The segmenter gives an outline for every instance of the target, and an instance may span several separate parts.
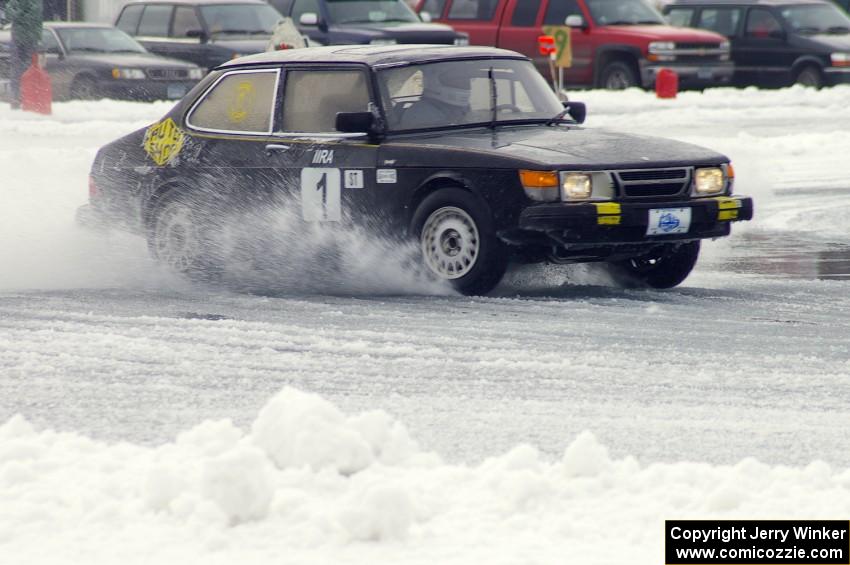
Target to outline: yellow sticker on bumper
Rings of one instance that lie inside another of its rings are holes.
[[[173,158],[178,155],[182,147],[184,139],[184,133],[171,118],[168,118],[152,126],[147,130],[144,141],[144,149],[150,157],[157,165],[161,166],[167,163]]]
[[[593,203],[597,210],[597,225],[620,225],[621,221],[621,207],[619,203],[609,202],[604,202],[600,203]]]
[[[718,221],[730,221],[737,220],[739,216],[739,210],[742,206],[742,201],[734,198],[719,197],[715,199],[718,204],[718,215],[717,217]]]

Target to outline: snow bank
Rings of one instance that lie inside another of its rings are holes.
[[[577,561],[588,563],[661,563],[662,521],[666,518],[832,518],[850,513],[850,473],[817,461],[804,468],[770,467],[750,458],[732,466],[686,463],[642,465],[633,458],[612,459],[591,432],[583,432],[568,444],[561,459],[545,460],[534,447],[525,444],[476,465],[445,465],[437,455],[420,451],[400,423],[381,411],[348,416],[322,398],[286,387],[263,407],[248,433],[225,421],[207,421],[177,436],[174,441],[155,448],[98,442],[76,434],[34,429],[21,415],[0,426],[0,563],[218,563],[375,562],[432,563],[547,563]]]

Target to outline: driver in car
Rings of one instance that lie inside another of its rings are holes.
[[[468,71],[463,65],[422,65],[422,78],[423,88],[420,100],[404,111],[401,120],[403,127],[412,129],[431,126],[459,124],[468,122],[468,115],[470,111],[471,81]]]

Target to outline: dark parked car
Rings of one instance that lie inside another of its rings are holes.
[[[239,215],[281,206],[293,215],[297,241],[309,241],[314,226],[355,225],[402,241],[414,240],[427,270],[466,293],[485,293],[498,283],[510,261],[608,262],[615,277],[624,283],[660,288],[674,287],[685,279],[696,262],[702,239],[727,236],[732,222],[751,219],[752,199],[732,195],[734,173],[727,157],[709,150],[676,141],[583,128],[584,105],[571,101],[564,107],[528,58],[517,53],[493,48],[434,46],[350,46],[281,51],[236,60],[219,67],[160,121],[101,148],[91,169],[91,204],[80,211],[80,220],[103,220],[145,234],[154,257],[188,275],[214,273],[228,263],[226,250],[234,248],[233,233],[223,218],[236,218],[238,227],[254,225]],[[286,245],[259,245],[270,254]]]
[[[185,60],[208,69],[239,56],[264,52],[278,23],[282,19],[280,13],[267,3],[260,0],[152,0],[127,4],[116,19],[116,26],[135,37],[152,52]]]
[[[322,45],[355,44],[436,44],[467,45],[469,41],[467,33],[458,33],[445,24],[426,23],[402,0],[269,0],[282,14],[292,17],[302,34],[307,35],[312,42]]]
[[[189,63],[152,54],[127,34],[111,26],[77,22],[45,22],[43,31],[41,48],[46,53],[45,69],[50,76],[54,100],[108,98],[140,100],[180,99],[205,75],[205,70]],[[11,32],[3,29],[0,33],[0,83],[8,71],[8,64],[1,61],[9,55],[8,46],[11,41]]]
[[[826,0],[678,0],[664,9],[670,21],[676,25],[697,27],[719,32],[731,40],[732,58],[736,66],[735,81],[738,85],[785,86],[796,83],[816,87],[850,82],[850,18],[832,3]]]

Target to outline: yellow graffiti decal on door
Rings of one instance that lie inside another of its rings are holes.
[[[147,130],[144,141],[144,149],[150,157],[157,165],[161,166],[167,163],[180,152],[184,139],[184,135],[182,131],[171,118],[168,118],[152,126]]]

